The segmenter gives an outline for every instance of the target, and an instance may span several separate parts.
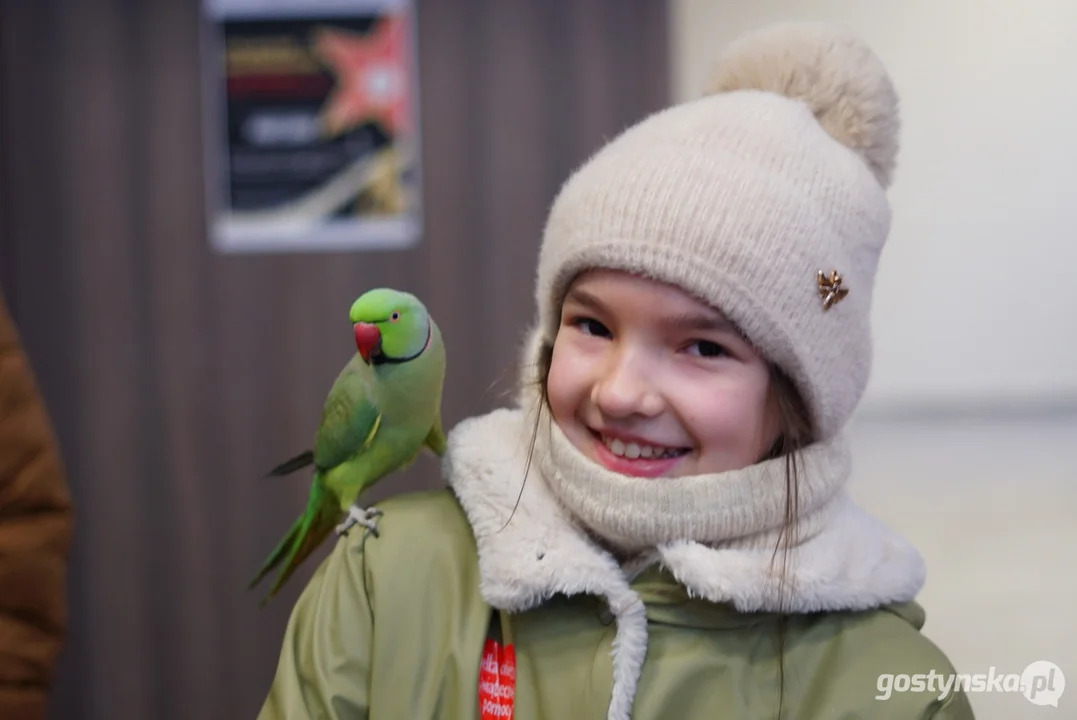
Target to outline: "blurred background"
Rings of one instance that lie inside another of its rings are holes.
[[[1057,663],[1077,688],[1077,529],[1077,303],[1074,189],[1077,185],[1077,4],[1064,0],[869,3],[816,0],[430,0],[416,4],[422,223],[416,242],[399,249],[224,253],[208,237],[207,149],[216,139],[206,113],[204,9],[194,0],[0,0],[0,287],[18,325],[59,438],[77,509],[70,582],[70,634],[57,671],[53,718],[254,718],[271,680],[290,607],[324,553],[310,560],[264,611],[245,583],[306,502],[307,475],[264,480],[265,470],[309,445],[326,391],[354,346],[344,312],[361,290],[380,284],[412,290],[430,304],[451,346],[444,405],[446,425],[510,402],[517,347],[532,316],[532,278],[546,209],[566,175],[606,140],[652,111],[699,94],[712,62],[728,41],[750,27],[785,18],[840,22],[865,36],[888,65],[903,101],[903,147],[892,195],[895,222],[876,288],[876,374],[852,431],[857,448],[853,493],[863,504],[919,545],[928,563],[925,631],[965,673],[1018,672],[1037,659]],[[1035,706],[1017,693],[980,693],[971,697],[979,718],[1077,717],[1077,689],[1069,690],[1056,708]],[[371,491],[371,498],[440,484],[437,464],[428,457]]]

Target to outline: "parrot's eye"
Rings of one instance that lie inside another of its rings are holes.
[[[390,322],[395,322],[399,320],[400,315],[398,311],[393,311],[390,317]]]

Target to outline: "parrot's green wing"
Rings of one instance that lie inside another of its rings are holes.
[[[326,401],[313,452],[314,465],[320,469],[331,469],[349,460],[372,444],[381,423],[381,413],[371,400],[368,379],[349,363],[332,387]]]
[[[253,586],[278,565],[284,565],[281,572],[263,603],[274,597],[302,561],[314,551],[335,528],[341,515],[339,489],[327,481],[327,474],[352,460],[372,445],[381,426],[382,416],[368,392],[369,380],[350,362],[341,373],[331,389],[323,408],[323,414],[312,454],[315,472],[306,510],[295,522],[289,532],[268,557],[249,586]],[[279,467],[297,465],[305,459],[305,454]]]

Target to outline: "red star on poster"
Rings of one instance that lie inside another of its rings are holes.
[[[402,16],[385,17],[369,34],[359,35],[336,29],[324,29],[318,32],[313,50],[333,70],[338,84],[321,111],[321,121],[328,136],[334,137],[366,121],[379,121],[386,131],[395,137],[409,129],[410,111],[406,34],[407,24]]]

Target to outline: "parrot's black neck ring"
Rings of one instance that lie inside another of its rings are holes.
[[[375,366],[391,364],[401,364],[413,360],[421,355],[429,345],[432,337],[432,327],[428,323],[428,336],[422,348],[417,352],[409,356],[403,357],[392,357],[381,354],[375,355],[371,357],[371,363]]]

